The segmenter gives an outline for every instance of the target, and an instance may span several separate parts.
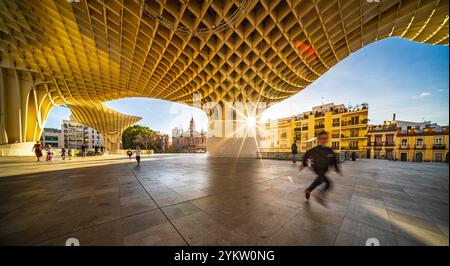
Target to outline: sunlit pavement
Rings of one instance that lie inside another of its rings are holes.
[[[381,245],[448,245],[449,219],[449,168],[447,164],[410,163],[379,160],[362,160],[343,163],[344,176],[329,174],[335,182],[330,197],[329,208],[322,207],[312,198],[310,203],[305,202],[303,190],[313,180],[313,174],[308,170],[299,173],[290,161],[219,158],[212,158],[202,154],[168,154],[143,157],[140,167],[136,166],[136,161],[120,156],[77,158],[71,161],[34,162],[32,157],[14,158],[0,158],[0,245],[64,245],[67,238],[77,238],[81,245],[365,245],[367,238],[377,238]]]

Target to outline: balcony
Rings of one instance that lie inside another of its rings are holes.
[[[385,146],[391,147],[395,146],[395,143],[393,142],[387,141],[389,142],[386,142]]]
[[[340,135],[338,134],[332,134],[332,138],[340,138]]]
[[[446,145],[444,144],[434,144],[433,147],[433,149],[439,150],[446,149]]]
[[[382,147],[383,146],[383,142],[379,141],[381,142],[375,142],[374,145],[376,147]]]
[[[409,144],[400,144],[399,147],[401,149],[409,149]]]
[[[304,126],[300,129],[303,130],[308,130],[308,126]]]
[[[426,149],[426,145],[424,144],[416,144],[415,147],[415,149]]]
[[[345,135],[341,135],[341,138],[344,139],[364,139],[368,138],[366,136],[362,136],[358,135],[354,134],[356,135],[349,135],[351,136]]]
[[[316,125],[315,124],[314,129],[324,129],[325,127],[326,126],[322,124],[320,125]]]
[[[340,123],[338,122],[336,123],[332,123],[332,127],[340,127]]]
[[[365,121],[342,121],[341,124],[342,127],[354,127],[363,126],[367,126],[367,122]]]

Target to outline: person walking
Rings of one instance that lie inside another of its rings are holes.
[[[42,152],[44,148],[43,149],[43,145],[40,143],[39,139],[34,145],[32,149],[34,152],[37,158],[37,161],[40,162],[40,158],[43,156]]]
[[[47,155],[46,160],[48,161],[52,161],[53,159],[53,150],[51,145],[49,143],[47,146]]]
[[[136,146],[135,155],[136,160],[138,164],[139,166],[140,164],[140,159],[141,151],[140,146]]]
[[[128,149],[127,154],[130,160],[131,160],[132,154],[134,153],[130,150],[132,149]]]
[[[82,157],[85,157],[86,155],[86,144],[84,143],[82,143],[81,147]]]
[[[292,161],[294,163],[296,163],[296,156],[298,152],[297,151],[297,146],[295,142],[291,145]]]
[[[70,148],[68,148],[68,156],[69,160],[72,160],[73,154],[73,150]]]
[[[327,206],[327,202],[326,193],[332,186],[332,181],[325,175],[328,171],[330,166],[334,166],[335,169],[338,174],[343,175],[338,165],[336,155],[331,148],[325,146],[329,140],[329,136],[327,132],[320,132],[318,135],[318,146],[315,147],[307,151],[303,157],[302,163],[299,168],[300,172],[308,165],[308,159],[310,158],[312,162],[312,169],[315,173],[317,175],[315,179],[305,191],[305,198],[309,200],[311,192],[317,187],[323,183],[325,183],[325,185],[321,191],[315,195],[318,202],[322,205]]]
[[[66,150],[63,146],[61,149],[61,156],[62,160],[65,160],[66,154]]]
[[[94,149],[95,153],[93,154],[98,155],[99,153],[99,149],[100,149],[99,145],[95,145]]]

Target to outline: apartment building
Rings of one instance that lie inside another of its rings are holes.
[[[293,117],[289,117],[267,122],[263,127],[261,138],[261,152],[265,153],[278,152],[286,153],[290,152],[291,145],[295,142],[298,148],[299,153],[303,153],[307,150],[317,145],[317,135],[322,131],[326,131],[330,133],[330,146],[337,152],[350,154],[355,153],[358,158],[365,158],[367,155],[366,146],[367,142],[368,116],[368,104],[363,104],[352,107],[346,107],[342,104],[336,105],[333,103],[312,107],[312,110]]]
[[[427,127],[420,129],[411,128],[406,131],[398,131],[397,135],[396,156],[397,159],[402,161],[423,162],[448,162],[449,142],[449,126],[445,126],[440,128],[432,127]]]
[[[396,137],[398,130],[397,125],[395,121],[386,121],[381,125],[369,125],[367,135],[367,158],[378,159],[387,159],[392,160],[396,159]]]
[[[63,120],[61,125],[61,129],[63,136],[64,143],[64,147],[68,148],[77,149],[81,149],[81,145],[84,143],[86,144],[88,149],[94,149],[95,146],[104,146],[104,141],[101,135],[97,131],[82,124],[70,118],[69,120]]]

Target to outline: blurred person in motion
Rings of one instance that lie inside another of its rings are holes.
[[[128,148],[127,155],[131,161],[131,158],[133,153],[130,148],[129,150]]]
[[[70,148],[68,148],[68,156],[69,160],[71,160],[73,156],[73,150]]]
[[[297,146],[295,142],[291,145],[292,161],[294,163],[296,163],[296,156],[298,152],[297,150]]]
[[[136,160],[139,166],[140,162],[140,158],[141,152],[140,146],[136,146],[135,155]]]
[[[32,150],[33,150],[37,158],[38,163],[40,161],[40,157],[44,156],[43,155],[42,152],[44,148],[43,149],[43,145],[40,143],[39,139],[34,145]]]
[[[62,160],[65,160],[66,154],[66,150],[63,146],[61,149],[61,156]]]
[[[311,167],[314,172],[317,176],[311,184],[305,191],[305,196],[307,200],[309,200],[311,192],[317,187],[323,183],[324,183],[324,187],[319,191],[321,192],[315,194],[317,200],[322,206],[327,206],[327,200],[326,195],[327,191],[332,187],[332,181],[325,175],[328,171],[330,166],[333,166],[338,174],[343,175],[338,165],[336,155],[331,148],[325,146],[329,140],[329,136],[327,132],[320,132],[318,135],[318,146],[310,149],[304,154],[301,166],[299,168],[300,172],[301,171],[308,166],[308,160],[311,160]]]
[[[52,161],[53,159],[53,149],[51,145],[49,143],[47,146],[47,155],[46,160],[48,161]]]
[[[86,155],[86,150],[87,148],[85,143],[83,142],[81,146],[81,151],[83,159]]]

